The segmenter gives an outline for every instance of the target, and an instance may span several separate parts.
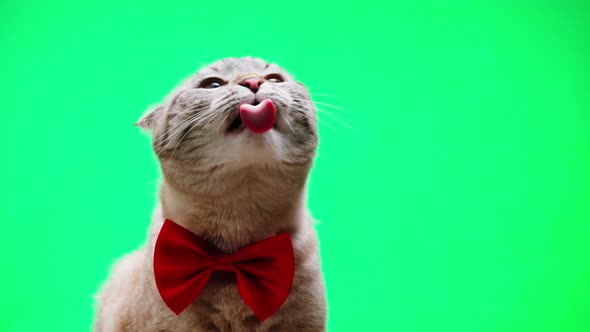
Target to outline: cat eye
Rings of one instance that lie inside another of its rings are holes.
[[[277,83],[284,82],[284,78],[279,74],[270,74],[265,77],[265,79],[268,81],[272,83]]]
[[[226,82],[221,79],[222,78],[213,77],[212,78],[208,78],[204,80],[200,83],[199,88],[211,89],[221,87],[223,84],[224,86]]]

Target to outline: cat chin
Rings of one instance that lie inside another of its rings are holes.
[[[272,129],[262,134],[254,133],[246,128],[237,134],[226,136],[218,149],[215,149],[216,153],[215,159],[219,159],[222,163],[239,167],[259,164],[278,163],[284,159],[285,149],[282,135],[276,129]]]

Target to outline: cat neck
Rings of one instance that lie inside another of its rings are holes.
[[[187,190],[187,186],[183,185],[179,186],[165,177],[161,187],[160,194],[162,217],[174,221],[210,242],[220,250],[224,252],[233,252],[244,246],[274,235],[285,232],[293,233],[297,232],[306,216],[305,203],[305,182],[288,181],[265,174],[263,179],[261,174],[253,173],[238,176],[229,174],[222,183],[218,184],[216,190],[207,189],[207,185],[202,185],[204,190]]]

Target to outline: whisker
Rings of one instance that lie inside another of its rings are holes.
[[[324,114],[331,120],[349,129],[354,130],[354,128],[348,124],[346,120],[349,120],[345,118],[344,119],[340,118],[335,114],[318,107],[316,107],[318,113]],[[322,121],[322,117],[319,117],[311,112],[307,110],[298,109],[302,111],[309,116],[313,117],[314,118],[319,122],[328,126],[331,127],[327,122]]]
[[[346,122],[349,122],[347,118],[345,117],[341,117],[335,113],[326,110],[322,108],[316,106],[316,110],[320,113],[324,114],[332,120],[350,129],[354,129]],[[297,98],[293,98],[293,100],[300,101],[304,101],[310,103],[312,103],[312,101],[304,99]],[[330,106],[346,112],[347,111],[343,109],[333,105],[330,105]],[[330,104],[319,103],[321,102],[314,102],[317,104],[324,105],[328,105]]]
[[[184,129],[182,127],[188,123],[193,123],[209,115],[206,113],[198,113],[191,116],[185,120],[180,122],[172,127],[164,134],[158,135],[159,137],[166,135],[168,136],[165,139],[159,140],[154,144],[154,148],[160,148]],[[176,131],[172,134],[169,134],[173,131]]]
[[[341,121],[348,120],[346,117],[340,117],[341,114],[334,113],[318,107],[316,105],[316,109],[320,112],[332,117],[336,118]],[[302,101],[305,101],[310,102],[309,100],[302,99]],[[316,104],[320,104],[323,105],[322,103],[315,102]],[[339,108],[340,109],[346,112],[346,110]],[[300,99],[295,99],[298,100]]]
[[[349,119],[346,117],[336,113],[331,112],[321,108],[317,108],[316,106],[316,108],[318,112],[326,115],[332,118],[334,118],[341,121],[348,122],[349,122]]]
[[[318,112],[319,111],[326,115],[333,120],[346,127],[350,129],[354,129],[352,127],[341,119],[337,118],[336,116],[331,113],[324,110],[318,108]]]
[[[183,130],[187,130],[186,131],[182,137],[180,138],[175,146],[171,155],[172,159],[173,158],[178,148],[185,138],[190,132],[193,128],[192,128],[194,124],[195,123],[201,119],[199,118],[200,119],[196,119],[187,124]],[[212,118],[214,118],[216,114],[214,113],[210,115],[208,115]]]
[[[225,113],[232,107],[235,105],[232,102],[231,104],[227,106],[222,110],[215,113],[213,115],[204,125],[203,127],[207,127],[212,121],[218,117],[222,116]]]
[[[342,99],[342,97],[340,96],[333,95],[327,94],[323,94],[309,93],[310,96],[320,96],[325,97],[323,96],[337,99]]]
[[[177,126],[173,126],[168,130],[164,133],[159,135],[165,135],[169,133],[173,130],[176,129],[180,126],[186,121],[190,121],[192,119],[196,116],[198,116],[201,114],[203,114],[203,112],[199,112],[191,115],[185,121],[181,121]],[[190,112],[200,107],[204,106],[204,104],[199,103],[184,111],[175,114]]]
[[[319,123],[327,126],[331,129],[334,130],[334,127],[333,127],[322,119],[318,117],[317,116],[317,115],[307,110],[295,107],[293,107],[293,110],[297,111],[305,116],[309,116],[310,117]]]
[[[186,132],[177,143],[174,149],[175,152],[178,146],[190,131],[190,127],[192,127],[195,123],[204,119],[206,119],[215,115],[216,114],[206,113],[200,113],[199,116],[192,117],[192,120],[182,121],[179,125],[175,126],[179,129],[172,134],[167,138],[170,140],[175,137],[180,133],[185,130],[186,130]],[[158,147],[159,148],[163,148],[163,144],[162,146]]]
[[[349,111],[341,107],[326,103],[313,100],[314,101],[311,101],[307,99],[296,98],[292,98],[293,100],[300,101],[317,104],[333,108],[347,113],[351,113]]]
[[[338,106],[332,105],[330,104],[317,101],[314,100],[313,102],[317,104],[318,104],[340,110],[345,112],[349,112],[349,111]]]
[[[206,128],[211,122],[217,118],[221,117],[232,105],[229,106],[223,109],[223,111],[219,112],[211,113],[198,119],[196,119],[192,121],[185,127],[187,129],[185,133],[179,140],[175,146],[172,153],[171,157],[173,158],[178,148],[190,132],[192,129],[192,126],[198,121],[203,119],[207,119],[207,121],[203,126],[203,128]],[[224,120],[231,114],[229,113],[225,116]],[[218,127],[217,131],[223,122],[224,121],[222,121]]]

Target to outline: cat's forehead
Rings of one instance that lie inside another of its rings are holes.
[[[288,74],[283,68],[273,63],[269,63],[259,58],[246,57],[244,58],[228,58],[217,61],[197,72],[196,76],[199,78],[214,76],[230,77],[239,75],[245,73],[255,73],[261,75],[272,73],[277,73]]]

